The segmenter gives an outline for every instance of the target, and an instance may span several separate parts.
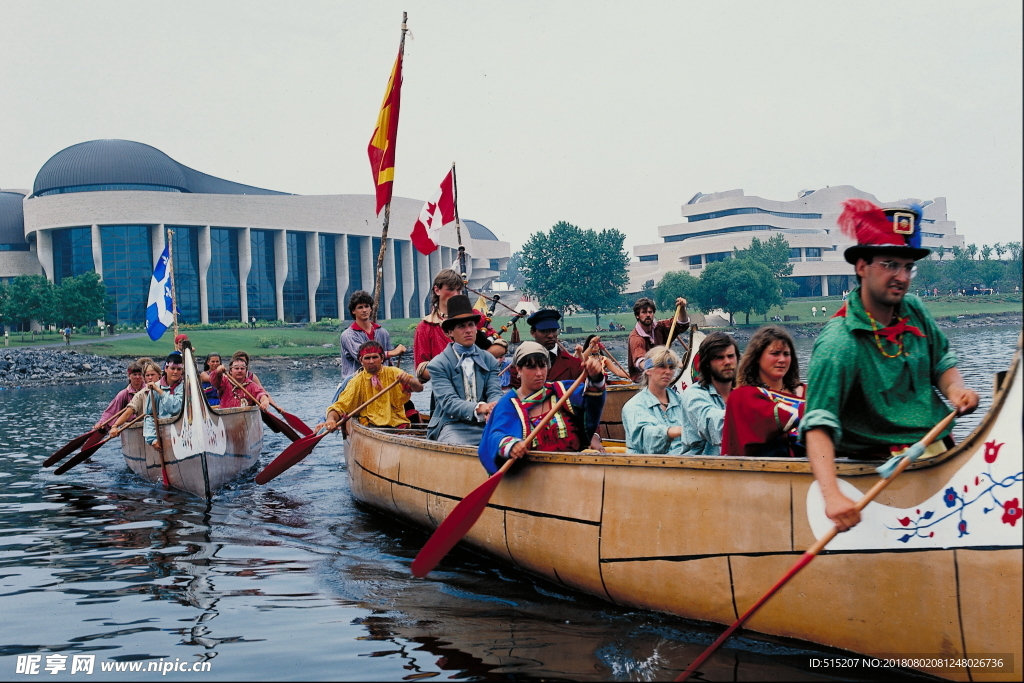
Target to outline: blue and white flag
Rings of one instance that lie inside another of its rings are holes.
[[[173,323],[173,301],[170,280],[171,271],[168,267],[169,257],[169,247],[165,246],[153,272],[146,312],[146,328],[150,338],[154,341],[158,340],[162,335]]]

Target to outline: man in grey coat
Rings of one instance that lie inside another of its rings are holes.
[[[441,323],[442,328],[453,341],[428,364],[434,401],[434,408],[428,427],[427,438],[444,443],[477,446],[482,436],[484,423],[503,392],[500,386],[498,364],[494,356],[478,348],[475,343],[477,330],[480,324],[480,314],[474,311],[466,295],[457,295],[448,300],[448,316]]]

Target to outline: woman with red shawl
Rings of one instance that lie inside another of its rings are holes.
[[[799,422],[804,413],[806,385],[800,382],[799,367],[793,340],[785,330],[776,326],[765,326],[755,333],[746,348],[737,371],[738,386],[730,393],[726,403],[722,447],[722,455],[765,457],[801,457],[805,455],[803,445],[797,441]]]

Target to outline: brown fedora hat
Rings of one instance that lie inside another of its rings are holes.
[[[481,315],[475,310],[466,295],[454,295],[448,301],[448,315],[441,323],[442,330],[447,333],[451,331],[454,327],[462,322],[472,320],[479,328]]]

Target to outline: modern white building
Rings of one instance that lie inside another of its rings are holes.
[[[661,243],[634,246],[633,251],[638,260],[631,263],[629,269],[630,281],[628,292],[638,292],[649,279],[656,283],[668,272],[684,270],[698,277],[707,264],[729,258],[735,248],[743,249],[749,246],[754,236],[764,241],[777,234],[783,235],[791,246],[790,262],[794,265],[792,278],[797,285],[796,296],[827,296],[851,289],[855,283],[852,266],[845,262],[842,252],[854,242],[840,232],[836,222],[843,209],[842,202],[850,198],[865,198],[883,207],[916,203],[923,206],[922,229],[922,245],[934,251],[943,245],[946,250],[964,245],[964,238],[956,233],[955,223],[948,220],[945,197],[924,201],[912,198],[882,203],[874,196],[848,185],[800,191],[794,201],[779,201],[745,195],[741,189],[709,194],[697,194],[681,208],[685,222],[658,227]]]
[[[151,146],[125,140],[99,140],[75,145],[56,154],[38,171],[32,191],[0,191],[0,279],[41,272],[54,282],[94,269],[105,282],[113,301],[107,320],[127,325],[143,322],[153,265],[165,247],[167,229],[171,229],[176,295],[182,321],[193,322],[262,319],[302,322],[346,316],[348,295],[361,288],[372,292],[381,232],[373,195],[301,196],[243,185],[204,174],[180,164]],[[426,314],[434,275],[457,260],[458,243],[454,224],[442,230],[441,247],[428,256],[416,252],[408,238],[424,201],[397,197],[392,200],[380,312],[380,318],[417,317]],[[467,273],[472,289],[487,288],[505,266],[511,254],[509,246],[476,221],[463,221],[462,235],[467,254]]]

